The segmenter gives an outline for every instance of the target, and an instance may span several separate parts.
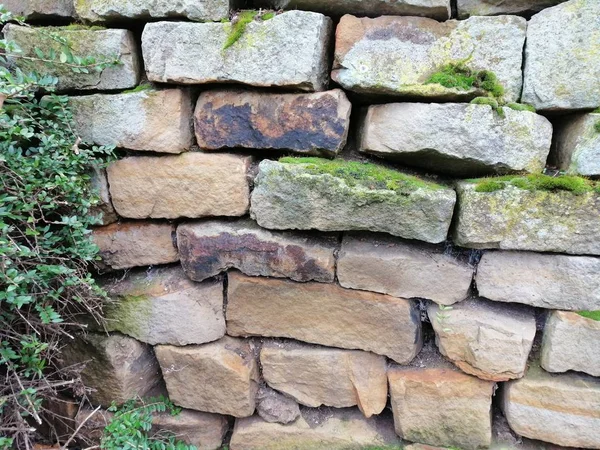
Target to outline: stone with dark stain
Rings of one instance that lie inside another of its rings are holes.
[[[335,156],[345,145],[348,133],[351,105],[343,91],[336,89],[330,91],[306,94],[277,94],[251,91],[229,90],[212,90],[201,94],[195,111],[195,128],[198,145],[205,150],[216,150],[226,148],[236,148],[280,150],[289,150],[300,153],[327,156]]]

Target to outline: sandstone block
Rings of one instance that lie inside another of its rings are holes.
[[[241,83],[254,86],[294,88],[307,91],[324,90],[328,83],[328,49],[332,28],[332,20],[318,13],[300,11],[289,11],[266,21],[256,20],[248,24],[242,36],[230,46],[226,46],[232,23],[206,23],[160,22],[146,25],[142,37],[142,47],[147,74],[150,81],[192,84],[221,82]]]
[[[343,240],[337,263],[337,274],[339,282],[343,287],[378,292],[404,298],[427,298],[441,304],[450,305],[466,298],[473,276],[473,268],[452,256],[444,253],[438,247],[409,243],[396,238],[383,235],[345,234]]]
[[[353,350],[344,350],[290,343],[269,343],[263,346],[260,355],[263,377],[269,386],[292,397],[304,406],[317,407],[323,405],[341,408],[357,405],[366,417],[379,414],[383,411],[387,402],[386,358],[372,353]]]
[[[552,140],[552,126],[547,118],[528,111],[516,111],[507,107],[503,108],[503,118],[488,105],[464,104],[394,103],[369,107],[361,129],[360,151],[414,166],[422,167],[433,172],[447,173],[457,176],[474,176],[493,173],[540,172],[545,167]]]
[[[189,346],[181,347],[161,345],[155,347],[156,355],[160,364],[170,398],[173,402],[186,408],[241,417],[251,416],[255,409],[255,399],[258,388],[258,367],[250,344],[243,340],[226,336],[218,341],[200,346]]]
[[[92,186],[99,198],[99,202],[90,212],[90,213],[98,216],[101,225],[108,225],[117,221],[118,217],[113,207],[111,202],[107,178],[105,170],[95,167],[92,173],[90,182]]]
[[[233,272],[229,274],[227,317],[227,333],[234,336],[252,336],[285,337],[328,346],[364,350],[387,356],[400,363],[405,363],[413,359],[420,349],[422,344],[420,317],[415,302],[381,294],[343,289],[336,285],[313,283],[295,283],[290,281],[262,278],[252,278]]]
[[[597,20],[600,13],[600,2],[593,0],[571,0],[553,7],[546,9],[532,17],[528,24],[525,54],[523,101],[532,104],[539,110],[573,110],[599,107],[600,103],[600,85],[596,82],[600,76],[600,54],[597,49],[600,45],[600,25]]]
[[[549,309],[580,310],[593,310],[600,309],[600,258],[560,255],[547,255],[525,252],[486,252],[481,259],[476,276],[477,287],[480,295],[495,301],[504,302],[516,302]]]
[[[348,16],[342,17],[336,31],[335,59],[333,64],[332,79],[346,89],[365,94],[380,94],[411,98],[426,98],[440,100],[468,100],[485,93],[479,88],[449,88],[436,83],[428,83],[431,76],[449,64],[463,62],[469,68],[475,71],[485,70],[494,72],[506,91],[505,96],[508,101],[516,101],[520,96],[522,81],[522,51],[525,40],[526,28],[526,19],[514,16],[486,17],[475,17],[462,21],[453,20],[441,23],[428,18],[384,16],[373,19]]]
[[[472,16],[480,16],[504,14],[523,14],[527,15],[541,10],[548,7],[553,6],[566,0],[508,0],[504,1],[474,0],[458,0],[457,6],[458,10],[458,17],[462,19]]]
[[[453,234],[454,241],[457,245],[470,248],[497,248],[509,250],[524,250],[578,254],[600,254],[600,193],[592,191],[579,194],[562,190],[554,191],[521,189],[509,183],[504,183],[502,189],[491,192],[476,192],[477,183],[467,182],[457,183],[458,205]]]
[[[335,260],[334,253],[338,245],[337,236],[329,236],[281,232],[273,232],[260,228],[253,220],[243,220],[231,222],[213,220],[194,223],[184,223],[177,228],[177,241],[182,257],[182,265],[188,277],[198,282],[232,268],[236,268],[247,275],[291,278],[296,281],[314,281],[333,282],[335,273]]]
[[[22,16],[28,19],[69,18],[73,17],[75,12],[72,0],[3,0],[4,7],[15,15]]]
[[[257,412],[262,419],[271,423],[278,423],[287,424],[293,422],[300,417],[300,409],[298,403],[294,400],[281,394],[270,388],[265,386],[260,388],[257,394]]]
[[[242,216],[248,211],[249,201],[249,185],[246,175],[251,159],[247,157],[225,154],[186,153],[178,156],[154,157],[130,157],[117,161],[109,166],[107,170],[113,204],[120,216],[139,219],[146,218],[167,218],[172,219],[181,217],[194,218],[209,216]]]
[[[142,270],[131,273],[126,277],[103,286],[115,303],[109,304],[105,313],[108,331],[118,331],[150,344],[166,344],[177,345],[202,344],[220,339],[225,333],[225,320],[223,310],[223,281],[211,281],[196,283],[189,280],[180,267],[163,267]]]
[[[103,263],[113,269],[122,269],[139,266],[166,264],[179,261],[178,251],[173,242],[174,228],[171,224],[165,223],[141,222],[124,222],[94,229],[92,235],[93,240],[99,248]]]
[[[438,243],[445,240],[452,216],[456,193],[451,189],[391,170],[368,164],[297,158],[284,159],[285,163],[265,160],[261,162],[255,188],[252,194],[251,216],[262,227],[272,229],[317,229],[323,231],[358,230],[380,231],[406,238]]]
[[[141,91],[111,95],[98,94],[70,97],[70,104],[73,110],[77,130],[84,141],[100,145],[110,145],[134,150],[167,153],[180,153],[188,150],[193,143],[192,122],[192,104],[190,94],[187,90],[175,89],[158,90],[146,89]]]
[[[600,113],[590,113],[588,114],[580,114],[569,116],[557,126],[556,133],[556,143],[554,155],[555,163],[558,168],[570,174],[578,174],[586,176],[600,176],[600,132],[596,131],[596,126],[600,121]]]
[[[503,387],[501,406],[510,426],[519,435],[560,445],[578,448],[600,448],[600,439],[596,430],[600,420],[600,380],[586,375],[572,373],[557,375],[548,373],[532,365],[524,378],[506,383]]]
[[[587,373],[596,377],[600,376],[600,336],[600,322],[580,315],[574,312],[560,311],[552,311],[548,317],[545,325],[540,362],[542,367],[548,372],[565,372],[571,370]]]

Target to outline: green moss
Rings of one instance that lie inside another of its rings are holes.
[[[600,321],[600,310],[595,310],[597,311],[579,311],[578,314],[583,317],[597,321]]]
[[[487,180],[479,183],[477,185],[475,189],[476,192],[493,192],[504,189],[504,183],[492,180]]]
[[[140,92],[148,90],[150,90],[154,87],[151,84],[147,83],[142,83],[134,88],[127,90],[126,90],[121,93],[126,94]]]
[[[593,111],[592,112],[592,113],[596,113],[600,114],[600,108],[598,108]]]
[[[520,189],[534,191],[567,191],[576,194],[583,194],[589,192],[595,192],[600,193],[600,182],[593,181],[583,177],[568,175],[552,176],[541,174],[531,174],[527,175],[510,175],[498,177],[471,180],[467,180],[477,184],[475,188],[476,192],[493,192],[504,189],[506,186],[511,185]]]
[[[238,16],[236,21],[231,24],[230,30],[226,40],[222,49],[226,49],[230,47],[238,41],[244,33],[248,24],[252,22],[256,16],[257,16],[258,12],[253,10],[249,10],[245,11],[241,11]]]
[[[71,25],[56,27],[52,27],[59,30],[72,31],[100,31],[105,30],[108,28],[101,26],[88,26],[80,24],[69,24]]]
[[[600,121],[598,121],[594,124],[594,128],[597,133],[600,133]]]
[[[261,19],[264,21],[270,20],[276,16],[276,13],[272,11],[262,14]]]
[[[511,102],[506,104],[506,106],[516,111],[523,111],[536,112],[536,110],[534,106],[528,104]]]
[[[491,106],[494,111],[501,117],[504,118],[505,114],[503,108],[500,104],[498,100],[492,97],[477,97],[470,101],[470,104],[485,105]]]
[[[493,72],[485,70],[480,71],[476,71],[469,68],[462,62],[451,63],[444,66],[437,72],[431,75],[425,84],[439,84],[447,88],[452,88],[466,91],[477,88],[487,91],[492,97],[501,98],[504,94],[504,88],[498,81],[496,76]]]

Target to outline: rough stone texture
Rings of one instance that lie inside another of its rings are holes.
[[[278,423],[287,424],[293,422],[300,417],[300,411],[298,403],[294,400],[281,394],[270,388],[265,386],[260,388],[257,394],[257,411],[260,417],[264,420],[271,423]]]
[[[351,105],[343,91],[337,89],[326,92],[297,94],[282,94],[235,90],[213,90],[204,92],[200,95],[195,112],[195,126],[197,142],[201,149],[212,150],[237,147],[262,150],[289,150],[300,153],[316,155],[335,156],[345,145],[349,128]]]
[[[462,21],[453,20],[441,23],[427,18],[383,16],[375,19],[346,16],[342,17],[336,32],[336,44],[332,78],[345,89],[367,94],[381,94],[412,98],[428,98],[440,100],[467,100],[483,94],[479,89],[462,90],[444,87],[438,84],[426,84],[430,77],[447,64],[465,61],[467,66],[474,70],[488,70],[494,72],[506,90],[506,98],[511,101],[519,99],[522,82],[522,52],[526,31],[526,19],[514,16],[488,17],[475,17]]]
[[[299,89],[307,91],[324,90],[328,83],[328,48],[332,30],[332,20],[318,13],[300,11],[289,11],[266,21],[256,20],[248,24],[240,39],[228,48],[224,49],[231,27],[231,23],[203,23],[161,22],[147,24],[142,35],[142,47],[147,74],[150,81],[192,84],[228,82],[267,87],[274,86]]]
[[[445,305],[450,305],[466,298],[473,276],[473,268],[450,255],[444,253],[437,247],[405,242],[399,239],[383,235],[351,234],[344,234],[341,250],[338,257],[337,274],[340,284],[344,287],[378,292],[404,298],[426,298]]]
[[[530,14],[565,1],[566,0],[457,0],[458,18],[463,19],[472,16],[498,15],[501,14]]]
[[[600,258],[580,256],[552,255],[524,252],[486,252],[479,263],[476,279],[479,294],[494,301],[505,302],[516,302],[549,309],[578,310],[600,310]]]
[[[317,407],[323,405],[343,408],[357,405],[366,417],[380,414],[386,406],[387,396],[386,358],[372,353],[354,350],[344,350],[290,343],[268,343],[263,346],[260,355],[263,377],[269,386],[292,397],[304,406]]]
[[[338,450],[376,448],[396,448],[401,442],[394,433],[391,421],[386,417],[377,416],[366,420],[357,409],[334,409],[324,412],[317,410],[304,409],[300,418],[292,424],[286,425],[266,422],[257,416],[236,420],[230,446],[231,450],[288,450],[292,449],[313,450]]]
[[[84,141],[102,145],[116,146],[134,150],[168,153],[180,153],[188,150],[193,143],[192,120],[192,103],[189,91],[185,89],[172,89],[158,90],[146,89],[141,91],[111,95],[98,94],[86,96],[70,97],[69,102],[73,110],[77,131]]]
[[[139,266],[166,264],[176,262],[180,259],[173,240],[174,229],[173,225],[166,223],[140,222],[127,222],[123,223],[115,223],[108,226],[93,229],[92,240],[99,248],[102,261],[106,266],[116,270]]]
[[[95,167],[91,176],[91,185],[96,191],[99,197],[99,203],[92,209],[91,214],[97,215],[99,217],[101,225],[108,225],[117,221],[118,217],[113,207],[111,202],[107,178],[105,170]]]
[[[131,273],[126,277],[104,286],[115,303],[110,305],[106,310],[107,326],[108,331],[118,331],[150,344],[166,344],[177,345],[200,344],[218,340],[225,335],[225,320],[223,310],[223,281],[191,282],[179,266],[145,269]]]
[[[600,13],[600,3],[596,0],[571,0],[536,14],[528,23],[525,57],[523,101],[532,104],[539,110],[569,110],[600,107],[600,85],[597,81],[600,77],[600,25],[597,20]]]
[[[596,377],[600,376],[600,348],[598,344],[600,340],[600,322],[580,315],[574,312],[558,311],[552,311],[548,317],[545,325],[540,362],[542,367],[548,372],[563,372],[574,370],[587,373]]]
[[[218,21],[228,17],[230,8],[237,6],[237,1],[223,0],[154,0],[150,1],[144,0],[76,0],[75,5],[77,15],[82,19],[87,21],[98,22],[132,19],[177,18],[185,18],[195,21]]]
[[[360,151],[407,164],[424,168],[436,173],[440,172],[463,177],[484,175],[494,173],[539,172],[545,167],[552,140],[552,126],[547,118],[528,111],[517,111],[504,106],[502,117],[488,105],[457,104],[395,103],[369,107],[361,129]]]
[[[246,341],[226,336],[218,341],[200,346],[191,346],[181,347],[160,345],[155,348],[157,358],[160,364],[170,398],[175,403],[186,408],[241,417],[251,416],[255,409],[255,399],[258,388],[258,366],[251,345]]]
[[[436,342],[441,353],[448,358],[463,371],[485,380],[502,381],[523,377],[536,332],[536,323],[534,310],[517,305],[503,305],[484,300],[469,299],[455,305],[451,310],[441,310],[438,305],[431,303],[428,308],[428,315],[436,334]]]
[[[3,0],[3,6],[15,15],[23,16],[27,19],[69,18],[75,14],[73,0]]]
[[[600,424],[600,380],[586,375],[572,373],[557,375],[548,373],[535,366],[531,366],[524,378],[504,384],[502,395],[502,408],[510,426],[517,434],[528,438],[537,439],[563,446],[579,448],[600,448],[600,437],[597,431]]]
[[[369,189],[360,185],[350,186],[342,179],[328,174],[312,174],[305,164],[286,164],[265,160],[260,163],[258,176],[255,181],[256,185],[252,195],[251,217],[262,227],[272,229],[317,229],[323,231],[358,230],[381,231],[406,238],[438,243],[446,239],[456,199],[455,191],[442,187],[417,187],[407,196],[388,189]]]
[[[364,350],[387,356],[400,363],[407,363],[418,353],[422,345],[421,324],[418,310],[414,302],[381,294],[343,289],[335,285],[315,283],[295,283],[290,281],[262,278],[252,278],[233,272],[229,274],[227,317],[227,333],[236,336],[248,336],[287,337],[307,342],[336,347]]]
[[[600,121],[600,113],[590,113],[586,114],[569,116],[555,128],[556,142],[553,154],[554,160],[554,164],[560,169],[570,174],[578,174],[586,176],[600,176],[600,132],[596,131],[595,127]]]
[[[248,211],[249,201],[249,186],[246,174],[251,161],[249,157],[227,154],[186,153],[178,156],[152,157],[129,157],[112,163],[107,170],[113,204],[120,216],[139,219],[146,218],[167,218],[172,219],[181,217],[194,218],[209,216],[242,216]]]
[[[460,246],[471,248],[497,248],[509,250],[524,250],[578,254],[600,254],[600,194],[591,192],[578,195],[567,191],[535,191],[525,190],[509,185],[500,190],[488,193],[475,191],[476,184],[469,182],[459,182],[457,186],[458,206],[453,233],[454,242]]]
[[[113,401],[119,404],[136,397],[150,397],[164,393],[164,388],[159,367],[151,347],[127,336],[115,335],[108,336],[90,333],[83,337],[79,337],[75,340],[62,351],[61,355],[64,366],[72,366],[78,364],[87,363],[81,374],[85,386],[93,389],[88,397],[93,404],[99,404],[103,406],[110,406]]]
[[[261,228],[250,219],[231,222],[215,220],[181,224],[177,230],[177,241],[182,257],[182,266],[190,279],[200,281],[218,274],[231,268],[236,268],[247,275],[291,278],[296,281],[314,281],[333,282],[335,274],[335,260],[334,253],[338,245],[337,236],[304,234],[284,232],[273,232]]]
[[[76,73],[67,67],[56,65],[44,69],[44,74],[58,77],[57,91],[74,90],[115,90],[132,88],[139,82],[142,68],[133,32],[122,29],[107,29],[103,30],[81,29],[47,28],[41,29],[10,24],[3,29],[6,39],[16,43],[22,52],[22,56],[36,57],[36,48],[41,50],[47,55],[52,48],[59,56],[62,45],[47,34],[48,32],[69,42],[73,55],[83,57],[93,56],[99,61],[112,61],[117,58],[121,64],[105,68],[101,72],[91,69],[88,74]],[[39,70],[39,62],[8,57],[25,72]]]

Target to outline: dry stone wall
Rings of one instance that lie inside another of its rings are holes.
[[[555,449],[563,447],[600,449],[600,125],[600,2],[596,0],[257,0],[250,6],[227,0],[178,1],[154,0],[22,0],[6,6],[34,21],[34,28],[8,24],[3,33],[30,54],[36,45],[49,48],[41,25],[73,42],[75,50],[119,58],[123,64],[92,74],[57,73],[60,91],[69,94],[79,136],[93,144],[117,146],[121,158],[93,175],[103,203],[96,210],[104,223],[92,233],[102,258],[101,281],[114,301],[107,308],[107,334],[93,328],[64,349],[64,364],[88,363],[83,373],[94,406],[162,394],[184,409],[179,417],[156,416],[153,429],[170,431],[202,450],[483,449]],[[95,441],[112,414],[104,408],[88,421],[90,410],[74,411],[70,419]],[[263,8],[242,15],[239,7]]]

